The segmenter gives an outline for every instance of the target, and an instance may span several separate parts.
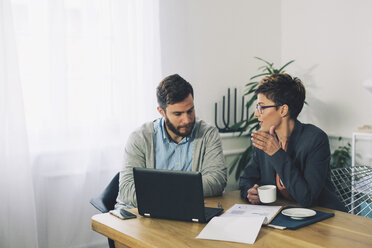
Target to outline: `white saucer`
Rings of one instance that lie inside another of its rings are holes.
[[[291,217],[292,219],[301,220],[305,218],[310,217],[316,215],[316,213],[314,210],[303,208],[290,208],[288,209],[283,210],[280,212],[284,215]]]

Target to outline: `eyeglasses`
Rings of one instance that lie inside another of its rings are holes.
[[[262,106],[258,104],[257,103],[256,108],[260,114],[263,114],[263,110],[267,108],[276,107],[283,106],[281,105],[276,105]]]

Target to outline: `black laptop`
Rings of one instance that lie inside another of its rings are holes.
[[[223,208],[209,208],[204,206],[204,199],[202,183],[202,176],[200,172],[190,172],[170,170],[164,170],[144,168],[140,168],[134,167],[133,171],[137,200],[138,211],[140,215],[147,217],[160,218],[205,223],[215,216],[223,212]]]

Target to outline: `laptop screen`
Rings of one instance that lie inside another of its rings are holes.
[[[149,217],[191,221],[205,222],[203,189],[202,184],[202,176],[200,172],[191,172],[168,170],[164,170],[144,168],[138,168],[134,167],[133,172],[136,192],[138,209],[139,214]]]

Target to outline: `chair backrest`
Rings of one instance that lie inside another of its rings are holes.
[[[331,178],[340,199],[344,204],[348,212],[353,214],[367,217],[372,218],[372,167],[366,166],[355,166],[353,167],[339,168],[331,170]]]
[[[114,207],[116,203],[116,199],[118,195],[119,189],[119,174],[121,173],[117,173],[101,194],[97,197],[91,199],[90,202],[93,206],[103,213],[109,212],[110,210],[114,209]]]

